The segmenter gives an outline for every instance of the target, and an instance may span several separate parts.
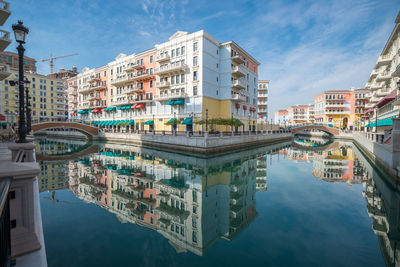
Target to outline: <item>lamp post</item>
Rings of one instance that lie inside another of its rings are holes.
[[[155,133],[155,118],[154,120],[155,115],[154,114],[152,115],[153,119],[153,133]]]
[[[26,101],[26,131],[28,135],[31,131],[31,112],[29,98],[30,100],[29,91],[29,86],[30,82],[26,77],[24,80],[25,91]]]
[[[26,137],[27,133],[24,108],[24,82],[23,59],[25,48],[21,45],[25,43],[26,36],[30,30],[24,26],[22,21],[18,21],[18,23],[12,25],[12,29],[13,29],[16,41],[20,44],[17,47],[19,59],[19,116],[19,138],[18,143],[27,143]]]
[[[191,120],[192,124],[191,127],[191,131],[190,131],[193,135],[194,128],[193,124],[194,112],[191,112]]]
[[[174,116],[173,127],[173,131],[176,132],[176,112],[174,112]]]
[[[270,120],[270,129],[272,132],[272,117]]]
[[[231,132],[233,132],[233,111],[231,114]]]
[[[251,130],[250,119],[250,115],[249,113],[248,122],[248,126],[249,134]]]
[[[208,132],[208,109],[206,109],[206,132]]]

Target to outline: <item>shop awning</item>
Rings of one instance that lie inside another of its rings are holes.
[[[174,105],[184,104],[184,99],[180,99],[178,100],[174,100]]]
[[[7,122],[3,121],[1,122],[0,123],[1,126],[6,126],[7,124]]]
[[[386,126],[391,126],[393,125],[393,121],[392,118],[385,118],[387,119],[378,120],[377,126],[379,127]],[[376,125],[376,123],[374,122],[372,122],[368,124],[364,127],[375,127]]]
[[[238,104],[235,104],[235,108],[239,109],[240,108],[240,104],[236,103]]]
[[[135,105],[131,106],[131,109],[135,109],[137,106],[137,104],[133,104]]]
[[[247,110],[247,106],[245,105],[243,105],[243,110]]]
[[[98,113],[101,112],[101,109],[99,108],[95,108],[97,109],[94,109],[90,112],[94,113]]]
[[[116,110],[116,107],[109,107],[104,110],[106,111],[112,111]]]
[[[134,125],[134,120],[129,120],[129,121],[127,125]]]
[[[186,118],[185,118],[183,122],[182,123],[182,124],[187,125],[192,125],[193,123],[193,119],[190,117]]]
[[[174,103],[174,101],[169,101],[165,104],[169,105],[173,105]]]
[[[143,103],[138,104],[136,105],[136,109],[141,109],[145,108],[145,104]]]
[[[153,125],[154,123],[154,121],[153,120],[149,120],[144,123],[146,125]]]
[[[175,118],[171,118],[167,123],[168,124],[177,124],[178,122],[179,121]]]
[[[379,108],[383,106],[389,102],[395,99],[396,97],[396,91],[393,91],[393,92],[383,98],[379,101],[377,103],[374,107],[378,107]],[[378,123],[379,125],[379,122]]]

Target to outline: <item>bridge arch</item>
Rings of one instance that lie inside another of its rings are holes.
[[[294,135],[300,132],[304,131],[317,130],[322,131],[331,135],[335,136],[339,135],[340,131],[338,128],[322,126],[323,125],[307,125],[303,126],[292,128],[292,134]]]
[[[49,129],[56,128],[67,128],[74,129],[84,134],[90,139],[92,139],[92,137],[97,136],[99,132],[98,128],[84,124],[73,122],[43,122],[45,123],[40,123],[34,124],[31,126],[33,133],[37,133],[37,132]]]

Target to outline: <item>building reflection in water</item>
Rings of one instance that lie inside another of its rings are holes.
[[[299,161],[309,161],[313,163],[313,169],[312,174],[319,179],[330,182],[346,182],[349,184],[362,183],[364,189],[362,194],[366,201],[368,215],[372,220],[372,229],[377,236],[383,257],[387,266],[400,266],[400,207],[400,187],[394,179],[387,176],[381,171],[370,164],[354,144],[347,142],[340,142],[336,141],[323,149],[313,150],[305,148],[303,150],[298,146],[285,150],[280,151],[280,153],[287,153],[287,157],[292,160]]]
[[[256,191],[267,191],[267,157],[265,148],[241,152],[208,159],[137,147],[107,143],[100,146],[99,153],[89,154],[78,159],[66,161],[41,161],[43,171],[41,175],[42,191],[65,188],[67,184],[72,192],[79,198],[102,207],[115,214],[121,222],[134,223],[154,230],[163,235],[178,252],[190,251],[200,256],[219,238],[231,240],[251,223],[257,215],[255,196]],[[59,176],[52,180],[65,182],[62,186],[49,185],[48,172],[50,166],[55,168],[54,174]],[[280,149],[290,144],[289,143],[270,146],[270,152],[277,153]],[[68,170],[67,176],[58,172],[59,165]],[[68,184],[64,181],[68,176]]]

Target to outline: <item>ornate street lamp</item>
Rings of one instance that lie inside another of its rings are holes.
[[[31,114],[30,103],[29,98],[30,100],[29,91],[29,86],[30,82],[26,77],[24,80],[25,91],[26,101],[26,131],[28,135],[31,131]]]
[[[19,84],[18,82],[19,88],[19,138],[18,143],[27,143],[26,137],[27,133],[24,108],[24,83],[23,58],[25,49],[22,44],[24,44],[27,35],[30,30],[24,26],[22,21],[18,21],[18,23],[12,25],[12,29],[13,29],[16,41],[20,44],[17,47],[19,59]]]

